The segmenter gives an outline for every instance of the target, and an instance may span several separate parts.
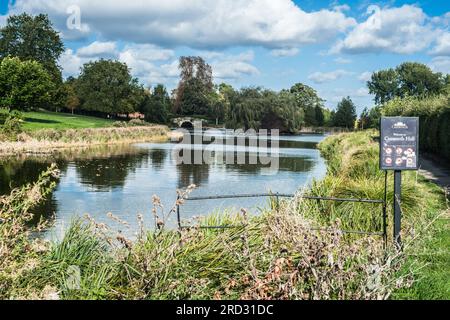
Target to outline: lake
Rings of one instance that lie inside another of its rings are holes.
[[[54,220],[54,225],[47,235],[59,237],[74,218],[88,214],[100,223],[106,223],[115,227],[123,228],[106,216],[110,212],[130,224],[130,228],[123,232],[133,233],[138,230],[137,214],[142,214],[146,225],[154,226],[152,211],[152,195],[158,195],[167,210],[174,204],[177,195],[175,190],[185,188],[193,183],[197,186],[190,196],[206,196],[271,192],[276,193],[295,193],[298,189],[308,185],[314,179],[321,179],[326,174],[326,164],[316,147],[325,135],[300,135],[296,136],[280,136],[279,141],[279,169],[276,174],[268,175],[263,173],[264,164],[249,165],[225,164],[217,160],[207,164],[176,164],[175,143],[144,143],[132,145],[115,145],[65,151],[59,154],[48,157],[32,156],[11,157],[0,159],[0,194],[7,194],[13,188],[36,180],[39,174],[52,162],[56,162],[61,171],[61,176],[51,198],[36,210],[36,216],[42,215]],[[182,208],[182,217],[186,219],[224,209],[238,211],[243,207],[255,214],[268,205],[268,198],[245,198],[198,201],[188,201]],[[247,146],[241,150],[246,156],[256,151]],[[176,226],[175,215],[167,222],[170,227]],[[205,144],[192,144],[192,150],[204,148]]]

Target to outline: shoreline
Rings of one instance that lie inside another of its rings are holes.
[[[148,142],[163,142],[178,138],[177,133],[172,131],[166,126],[157,125],[153,126],[118,128],[113,127],[103,128],[75,129],[59,130],[45,129],[34,132],[28,132],[20,133],[17,137],[17,141],[4,141],[0,142],[0,157],[12,156],[21,154],[36,155],[42,154],[45,155],[52,154],[67,149],[72,149],[89,147],[94,146],[124,144]]]

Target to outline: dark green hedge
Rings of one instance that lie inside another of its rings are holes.
[[[430,152],[444,157],[450,161],[450,109],[442,113],[428,116],[420,116],[420,146],[422,151]]]

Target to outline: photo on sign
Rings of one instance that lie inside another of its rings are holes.
[[[414,170],[418,169],[418,134],[419,122],[418,118],[406,117],[383,117],[381,121],[380,129],[381,133],[380,146],[380,167],[384,170]]]

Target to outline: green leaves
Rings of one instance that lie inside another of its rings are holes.
[[[51,92],[55,87],[49,75],[42,66],[42,65],[35,61],[22,61],[18,58],[4,58],[0,64],[0,107],[21,110],[28,110],[41,107],[50,102],[51,96]]]
[[[357,118],[355,105],[349,97],[341,99],[343,100],[338,104],[336,113],[333,116],[333,125],[338,127],[353,128],[355,124]]]
[[[379,71],[373,74],[371,80],[367,83],[370,93],[375,95],[375,103],[379,105],[383,105],[389,101],[397,97],[405,97],[409,96],[420,97],[438,94],[444,91],[447,79],[440,73],[435,73],[427,66],[420,63],[407,62],[400,65],[395,69],[388,69]]]
[[[84,65],[80,76],[76,82],[76,90],[81,102],[81,106],[83,110],[97,112],[105,114],[132,113],[141,102],[143,98],[143,89],[138,83],[136,79],[132,78],[130,71],[126,64],[116,61],[103,59],[95,62],[90,62]]]

